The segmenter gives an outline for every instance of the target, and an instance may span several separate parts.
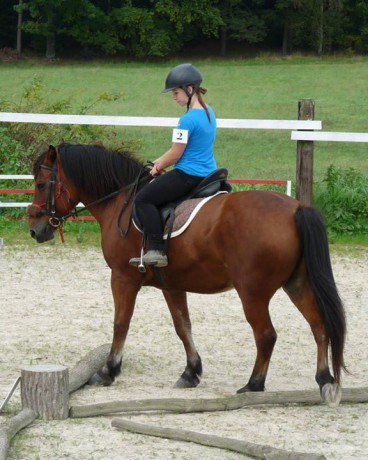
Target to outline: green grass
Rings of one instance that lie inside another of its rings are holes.
[[[91,246],[100,247],[100,232],[98,224],[95,222],[77,222],[69,221],[65,223],[63,231],[66,244],[69,245],[76,245],[80,247],[87,247]],[[29,232],[28,223],[26,219],[16,220],[10,220],[0,216],[0,236],[4,241],[5,247],[20,247],[24,246],[37,245],[38,243],[30,237]],[[61,239],[57,230],[54,239],[44,244],[51,245],[57,245],[61,243]]]
[[[283,58],[261,57],[254,59],[213,60],[192,60],[200,69],[204,77],[203,85],[209,89],[206,99],[214,108],[219,118],[296,119],[298,100],[311,97],[315,102],[317,119],[322,121],[324,131],[366,132],[367,128],[366,117],[366,83],[368,79],[368,58]],[[69,113],[79,113],[88,106],[87,114],[179,117],[184,111],[173,102],[170,95],[161,93],[167,72],[177,61],[159,63],[119,62],[96,62],[82,63],[58,62],[50,64],[26,61],[14,63],[0,64],[0,105],[6,107],[6,100],[13,111],[28,111],[21,97],[23,89],[34,79],[41,79],[45,87],[48,103],[69,99],[71,106]],[[295,187],[296,153],[296,143],[290,140],[290,131],[219,129],[215,149],[219,166],[228,168],[231,178],[291,179]],[[315,143],[314,166],[314,181],[320,182],[331,164],[341,168],[353,168],[368,175],[367,144],[321,142]],[[118,140],[132,141],[136,153],[143,159],[153,159],[162,154],[169,147],[171,140],[171,128],[119,127],[115,129]],[[70,239],[75,239],[76,244],[84,244],[91,233],[91,241],[96,241],[97,230],[90,231],[90,222],[82,230],[69,227]],[[115,102],[103,101],[93,104],[100,95],[106,92],[123,96]],[[10,240],[15,242],[18,237],[15,228],[24,224],[11,223]],[[0,228],[2,233],[10,226],[7,220]],[[61,139],[49,139],[49,143],[57,144]]]
[[[321,60],[314,58],[279,59],[259,58],[251,60],[208,60],[194,61],[204,75],[204,86],[209,89],[207,100],[214,108],[219,118],[297,119],[297,101],[304,98],[314,99],[316,106],[316,119],[322,120],[324,130],[366,132],[365,100],[366,82],[368,78],[368,58],[354,58]],[[102,92],[121,93],[123,98],[115,102],[99,102],[86,113],[95,114],[178,117],[183,112],[171,99],[170,94],[160,94],[167,72],[176,62],[155,64],[139,63],[105,63],[95,62],[83,64],[69,63],[43,64],[26,62],[0,65],[0,99],[19,104],[23,87],[34,78],[40,78],[47,87],[50,102],[69,98],[75,113],[82,107],[88,107]],[[231,177],[284,179],[295,179],[296,142],[290,140],[290,131],[219,129],[216,145],[216,154],[219,165],[229,168]],[[368,165],[365,144],[321,142],[315,145],[314,180],[320,180],[331,163],[341,167],[347,166],[368,172]],[[163,153],[170,146],[171,128],[133,128],[119,127],[116,133],[120,139],[135,141],[137,154],[144,158],[151,159]],[[50,142],[57,143],[61,139],[50,139]]]

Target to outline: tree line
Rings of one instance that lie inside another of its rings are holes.
[[[202,44],[203,55],[215,54],[226,56],[234,49],[245,52],[251,47],[289,54],[295,52],[312,52],[320,55],[339,52],[364,55],[368,50],[368,0],[29,0],[0,0],[0,48],[15,48],[21,55],[25,50],[48,57],[103,57],[116,55],[136,58],[165,57],[184,51],[198,50]]]

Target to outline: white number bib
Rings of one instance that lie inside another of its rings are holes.
[[[187,144],[188,142],[188,130],[182,129],[174,129],[173,131],[172,142],[176,143],[180,143]]]

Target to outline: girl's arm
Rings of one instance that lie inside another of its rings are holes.
[[[151,175],[154,176],[161,174],[164,169],[172,165],[178,161],[181,157],[185,149],[187,144],[179,143],[173,143],[170,149],[166,152],[160,157],[154,160],[154,165],[151,170]]]

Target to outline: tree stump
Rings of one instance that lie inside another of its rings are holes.
[[[69,381],[68,368],[63,365],[37,365],[24,367],[21,372],[21,397],[23,409],[27,408],[32,410],[41,418],[45,420],[60,420],[68,418],[69,410]]]
[[[92,375],[106,363],[111,346],[110,344],[104,344],[91,351],[72,368],[69,373],[69,393],[75,391],[86,383]],[[7,423],[0,426],[0,460],[6,460],[8,457],[8,452],[11,440],[19,431],[33,422],[37,417],[37,413],[31,409],[23,408],[22,411],[15,416],[9,419]],[[31,367],[34,371],[35,366]],[[25,390],[23,393],[26,394]]]

